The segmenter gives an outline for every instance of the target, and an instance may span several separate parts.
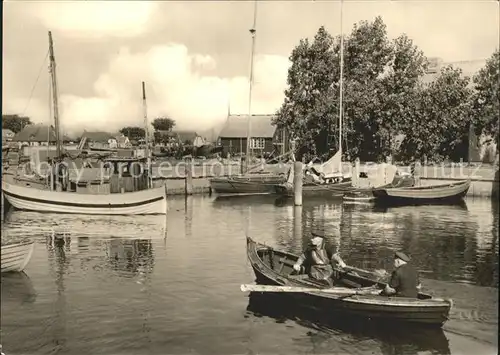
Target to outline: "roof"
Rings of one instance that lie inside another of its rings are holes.
[[[163,130],[159,130],[157,131],[160,135],[170,137],[177,139],[182,142],[187,142],[185,141],[194,142],[195,138],[201,135],[194,131],[185,131],[175,130],[171,131]]]
[[[81,138],[85,137],[92,142],[107,143],[109,139],[116,139],[112,134],[107,132],[97,131],[90,132],[84,131]]]
[[[199,135],[194,131],[180,131],[174,130],[173,133],[177,135],[180,141],[183,142],[187,141],[194,142],[194,141]]]
[[[248,121],[248,115],[230,115],[227,120],[225,125],[219,135],[220,138],[242,138],[247,137]],[[272,125],[272,119],[276,115],[251,115],[251,137],[268,138],[272,138],[276,130],[276,126]]]
[[[45,142],[49,141],[54,143],[56,140],[55,130],[53,126],[49,126],[44,124],[34,124],[26,126],[12,138],[13,141],[22,142]],[[70,139],[65,135],[63,135],[63,140],[67,141]]]
[[[115,137],[115,138],[118,144],[124,144],[128,142],[129,142],[128,137],[124,136],[119,136]]]

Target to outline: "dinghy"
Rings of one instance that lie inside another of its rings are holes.
[[[379,188],[373,190],[373,194],[376,198],[375,202],[379,204],[388,205],[414,205],[437,204],[454,204],[463,203],[463,200],[469,190],[471,182],[470,180],[465,180],[456,182],[444,184],[424,186],[393,188]]]
[[[10,272],[22,272],[30,261],[34,248],[34,241],[25,241],[23,242],[9,243],[4,245],[2,241],[1,250],[1,273]]]
[[[442,327],[441,326],[447,321],[452,304],[452,300],[435,298],[428,294],[420,292],[417,298],[393,297],[379,295],[380,291],[386,284],[368,277],[374,274],[369,271],[351,267],[346,267],[347,272],[341,272],[341,277],[332,288],[313,281],[306,275],[293,275],[293,266],[299,256],[287,252],[276,250],[268,246],[257,243],[247,236],[247,256],[255,273],[257,285],[242,285],[242,290],[257,292],[282,293],[296,299],[302,304],[309,304],[315,308],[328,312],[339,313],[345,316],[361,317],[373,321],[381,320]]]

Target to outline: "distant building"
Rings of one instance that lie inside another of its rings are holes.
[[[80,138],[80,142],[79,149],[83,149],[86,146],[93,148],[100,148],[98,149],[107,148],[116,148],[117,144],[115,136],[111,133],[99,131],[84,131]]]
[[[22,145],[36,146],[45,145],[55,145],[56,141],[56,136],[54,127],[43,124],[32,124],[26,126],[19,132],[12,137],[12,141],[20,143]],[[62,143],[68,143],[72,141],[68,136],[64,135],[62,137]]]
[[[118,148],[131,148],[132,146],[132,145],[128,137],[127,137],[123,135],[115,137],[115,141]]]
[[[276,116],[272,115],[252,115],[250,120],[251,124],[251,137],[250,148],[254,154],[260,154],[276,152],[281,153],[282,146],[284,145],[284,152],[288,151],[288,147],[286,135],[283,131],[272,124],[272,119]],[[248,129],[248,115],[229,115],[226,122],[219,135],[219,144],[223,146],[223,154],[245,154],[246,150]]]
[[[4,142],[8,142],[12,141],[12,139],[15,135],[15,134],[12,130],[8,129],[6,129],[2,128],[2,141]]]
[[[205,143],[205,139],[195,131],[191,131],[173,130],[171,131],[159,130],[155,132],[157,132],[163,139],[167,146],[170,145],[181,144],[186,145],[191,145],[197,147],[202,147]]]

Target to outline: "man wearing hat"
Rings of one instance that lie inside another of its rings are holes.
[[[382,293],[389,296],[404,297],[417,298],[420,287],[420,283],[417,270],[409,263],[410,259],[404,252],[397,251],[394,256],[394,263],[395,269],[392,273],[391,278]]]
[[[295,271],[300,272],[303,266],[307,270],[310,278],[324,282],[331,286],[334,283],[331,277],[334,271],[332,265],[338,264],[342,268],[346,266],[346,265],[338,254],[332,253],[326,250],[324,241],[322,237],[317,236],[310,239],[310,244],[299,258],[293,267]]]

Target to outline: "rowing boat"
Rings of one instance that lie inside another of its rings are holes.
[[[423,324],[431,326],[441,326],[447,321],[452,303],[451,300],[435,298],[425,293],[419,293],[418,298],[390,297],[374,294],[359,294],[355,291],[350,294],[343,292],[339,294],[323,292],[326,286],[313,281],[305,275],[292,275],[293,265],[299,256],[287,252],[276,250],[268,246],[258,243],[247,237],[247,255],[255,274],[257,284],[296,287],[308,289],[309,291],[301,292],[286,293],[287,296],[308,304],[314,305],[315,308],[334,313],[362,318],[375,321],[380,320],[416,324]],[[376,286],[381,288],[385,287],[385,283],[371,279],[367,276],[371,273],[366,270],[350,268],[351,271],[343,272],[341,277],[334,286],[342,289],[349,288],[353,290]],[[318,291],[310,291],[312,287]]]
[[[34,241],[24,241],[22,242],[3,244],[1,246],[1,273],[10,272],[22,272],[30,261],[34,248]]]
[[[220,196],[239,195],[257,195],[272,194],[274,191],[274,185],[284,182],[286,178],[283,174],[276,175],[276,174],[267,173],[265,174],[251,174],[228,177],[215,177],[210,179],[211,189]]]
[[[470,187],[471,182],[470,179],[456,182],[444,184],[424,186],[393,188],[379,188],[373,190],[373,194],[376,198],[376,203],[387,205],[412,205],[435,204],[455,204],[462,203]]]
[[[368,188],[354,188],[344,193],[343,200],[347,202],[373,202],[376,198],[373,193],[374,187]],[[413,176],[409,175],[395,175],[395,176],[392,182],[386,185],[378,187],[378,189],[384,189],[391,188],[410,187],[414,186],[415,181]]]

